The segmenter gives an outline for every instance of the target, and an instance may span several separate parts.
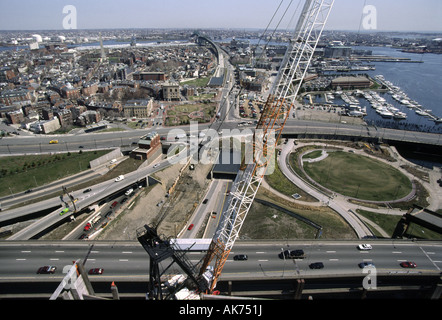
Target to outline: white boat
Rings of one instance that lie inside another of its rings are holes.
[[[403,112],[396,112],[395,114],[394,112],[393,118],[399,120],[407,119],[407,114]]]
[[[417,109],[415,110],[416,114],[423,116],[427,116],[429,114],[427,113],[426,112],[419,109]]]
[[[380,108],[382,109],[378,109],[377,112],[381,117],[386,118],[391,118],[393,117],[393,113],[387,109],[385,108]]]

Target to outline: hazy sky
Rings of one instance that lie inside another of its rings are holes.
[[[77,29],[125,28],[265,28],[282,0],[99,0],[0,0],[0,30],[55,30],[63,29],[63,20],[67,14],[63,14],[63,7],[67,5],[74,5],[77,11]],[[442,31],[442,0],[336,0],[333,8],[326,29],[341,30],[358,30],[363,16],[363,5],[372,5],[376,8],[377,16],[377,31]],[[285,9],[291,0],[284,0],[281,7]],[[282,28],[294,27],[287,22],[281,24]],[[293,12],[297,5],[300,0],[293,0]]]

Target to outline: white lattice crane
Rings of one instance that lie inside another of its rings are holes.
[[[253,142],[253,160],[248,163],[243,159],[240,169],[231,189],[227,210],[223,212],[222,219],[212,241],[200,271],[201,277],[205,272],[214,259],[212,282],[208,284],[209,292],[213,291],[220,276],[225,263],[236,240],[264,176],[269,165],[274,159],[274,149],[283,129],[308,68],[334,2],[334,0],[306,0],[295,29],[294,35],[290,42],[285,56],[255,130]]]

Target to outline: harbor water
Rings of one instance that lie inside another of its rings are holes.
[[[407,58],[417,63],[409,62],[370,62],[375,65],[375,70],[365,71],[372,78],[381,78],[399,88],[401,93],[405,94],[408,100],[416,102],[419,108],[411,108],[412,106],[402,103],[394,98],[395,92],[378,92],[379,96],[384,99],[386,103],[394,107],[400,112],[404,113],[405,117],[401,119],[388,118],[381,115],[377,111],[368,100],[363,97],[356,97],[359,102],[361,107],[365,107],[366,112],[365,121],[370,125],[375,125],[381,127],[438,133],[442,133],[442,122],[434,120],[442,118],[442,55],[434,54],[421,54],[407,53],[388,47],[356,47],[354,48],[365,50],[371,50],[373,55],[380,55],[401,58]],[[346,103],[337,95],[334,104]]]

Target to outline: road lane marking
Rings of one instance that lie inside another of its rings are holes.
[[[257,260],[260,262],[267,262],[269,261],[265,259],[263,260]]]
[[[17,258],[16,261],[25,261],[28,259],[22,258]]]
[[[120,262],[126,262],[130,260],[127,259],[119,259]]]
[[[121,253],[126,254],[131,254],[134,252],[128,251],[124,251]]]
[[[391,252],[394,254],[400,254],[403,252],[396,251]]]
[[[20,251],[23,253],[31,253],[31,251]]]
[[[56,258],[50,258],[51,261],[57,261],[60,259]]]
[[[267,252],[256,252],[256,254],[265,254]]]
[[[336,251],[326,251],[326,253],[336,253]]]
[[[339,261],[339,259],[329,259],[329,261]]]

